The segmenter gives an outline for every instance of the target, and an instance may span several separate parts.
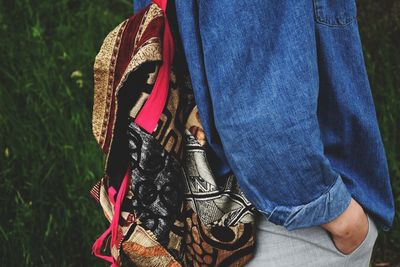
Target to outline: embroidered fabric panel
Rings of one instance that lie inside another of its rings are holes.
[[[186,230],[188,234],[185,236],[186,246],[187,250],[185,254],[185,266],[193,266],[197,267],[204,266],[244,266],[253,256],[255,247],[254,230],[254,223],[240,223],[235,226],[227,227],[216,225],[206,225],[201,223],[197,215],[190,206],[186,206],[185,216],[186,218]]]
[[[137,14],[124,21],[108,34],[103,43],[95,59],[94,68],[94,100],[92,122],[93,133],[102,150],[108,155],[113,138],[115,118],[117,111],[117,95],[120,88],[123,86],[129,75],[146,62],[161,62],[162,58],[161,45],[160,39],[163,26],[164,17],[161,9],[156,4],[152,4]]]
[[[183,202],[183,195],[181,166],[178,160],[165,151],[165,150],[154,137],[143,130],[134,122],[130,121],[128,130],[129,150],[132,172],[131,185],[130,189],[134,197],[128,204],[132,207],[128,209],[134,212],[138,224],[145,229],[151,231],[159,243],[163,245],[168,245],[169,241],[169,234],[175,221],[177,216],[182,212]]]
[[[190,90],[182,88],[180,84],[178,84],[174,66],[173,65],[171,72],[171,78],[168,98],[167,103],[161,115],[156,129],[152,134],[165,149],[168,152],[174,155],[181,160],[183,151],[182,147],[183,135],[185,124],[190,112],[194,105],[193,96]],[[147,82],[146,87],[150,91],[144,90],[141,94],[138,100],[132,108],[130,112],[132,119],[136,117],[148,97],[155,80],[151,79],[154,74],[150,72],[148,82],[153,82],[153,84]]]
[[[233,174],[223,177],[216,178],[213,174],[207,160],[207,156],[204,148],[187,129],[185,132],[185,155],[184,159],[185,195],[188,205],[196,212],[203,224],[218,224],[226,226],[234,226],[241,222],[245,223],[254,221],[254,215],[256,211],[255,207],[251,204],[240,189]],[[195,134],[201,130],[194,128],[190,128],[196,131]]]
[[[200,122],[197,107],[195,107],[190,115],[186,124],[184,148],[184,159],[183,168],[185,184],[185,212],[184,212],[186,232],[185,238],[187,250],[185,256],[187,266],[243,266],[252,258],[255,247],[255,241],[254,237],[256,209],[248,200],[240,189],[233,174],[223,177],[214,177],[207,158],[207,143],[203,129]]]

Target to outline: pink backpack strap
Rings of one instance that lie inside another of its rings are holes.
[[[115,189],[111,186],[109,187],[108,192],[108,196],[110,200],[114,206],[114,212],[111,223],[108,229],[97,239],[93,245],[92,249],[94,256],[98,257],[111,263],[111,267],[119,267],[120,265],[119,259],[114,259],[114,257],[101,255],[101,249],[105,239],[111,234],[110,250],[114,247],[118,248],[119,244],[117,242],[118,228],[122,202],[125,196],[128,186],[129,178],[131,175],[131,171],[129,167],[126,172],[119,190],[117,194]]]
[[[150,133],[152,133],[156,127],[167,100],[170,78],[170,74],[171,66],[173,61],[174,53],[174,44],[168,21],[165,13],[167,4],[167,0],[153,0],[154,4],[155,3],[163,10],[165,19],[165,28],[164,32],[163,41],[162,53],[163,61],[158,73],[158,75],[153,88],[147,100],[137,116],[134,122]]]

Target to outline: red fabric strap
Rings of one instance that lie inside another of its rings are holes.
[[[162,55],[163,61],[158,73],[154,86],[147,100],[134,121],[137,124],[149,133],[152,133],[156,127],[167,100],[170,78],[170,71],[174,56],[174,44],[166,14],[167,0],[152,0],[164,11],[165,25],[163,40]]]
[[[93,245],[92,250],[94,255],[113,264],[110,267],[119,267],[120,263],[119,264],[119,259],[114,259],[114,257],[101,255],[101,248],[104,241],[111,234],[110,250],[114,247],[118,248],[119,244],[117,242],[118,228],[122,202],[125,196],[128,186],[129,178],[131,175],[131,171],[129,167],[126,172],[119,190],[117,195],[115,188],[109,186],[108,192],[108,196],[110,200],[114,206],[114,212],[111,223],[108,229],[97,239]],[[116,200],[114,199],[116,195]]]

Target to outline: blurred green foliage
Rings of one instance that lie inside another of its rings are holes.
[[[106,222],[100,208],[89,196],[88,191],[102,174],[104,159],[91,133],[91,118],[93,95],[92,69],[94,58],[106,34],[125,18],[132,14],[132,3],[128,0],[107,1],[93,0],[60,0],[56,1],[20,0],[11,1],[0,0],[0,210],[0,266],[105,266],[102,262],[91,255],[91,246],[94,240],[106,227]],[[396,262],[393,251],[400,251],[400,225],[399,221],[400,193],[400,74],[400,56],[398,52],[400,31],[400,4],[398,0],[358,0],[358,18],[364,51],[381,130],[388,158],[397,208],[395,223],[392,230],[379,236],[374,255],[375,260]]]
[[[365,59],[369,77],[375,102],[376,110],[382,136],[387,154],[396,208],[396,213],[393,228],[387,233],[381,232],[376,243],[375,250],[375,258],[380,261],[400,265],[400,155],[400,55],[399,51],[400,45],[400,0],[383,0],[379,1],[365,0],[357,0],[358,12],[358,18],[359,28],[363,44]]]
[[[106,229],[106,222],[99,206],[89,196],[88,190],[103,173],[103,156],[91,132],[91,118],[93,95],[93,85],[92,78],[94,58],[106,34],[128,16],[132,14],[132,6],[130,1],[106,1],[92,0],[88,1],[66,0],[49,1],[25,0],[12,1],[0,0],[0,7],[0,210],[0,266],[98,266],[104,264],[91,255],[91,246],[96,237]]]

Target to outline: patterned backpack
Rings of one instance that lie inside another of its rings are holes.
[[[91,195],[101,206],[110,226],[94,243],[93,252],[96,256],[110,262],[112,266],[242,266],[252,258],[255,246],[254,229],[256,210],[240,189],[233,173],[223,177],[215,177],[207,159],[209,149],[199,117],[191,86],[190,80],[176,25],[167,23],[176,21],[174,7],[165,0],[154,0],[152,3],[121,23],[107,35],[95,60],[94,69],[94,100],[92,124],[94,136],[106,156],[105,174],[91,190]],[[100,254],[108,236],[109,240],[110,256]]]

